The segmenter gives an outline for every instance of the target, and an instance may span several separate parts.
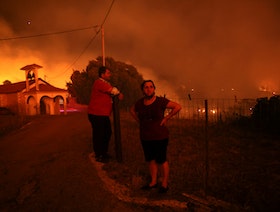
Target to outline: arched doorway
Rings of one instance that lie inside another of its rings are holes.
[[[56,96],[54,99],[54,114],[60,114],[62,110],[63,112],[64,110],[64,101],[65,101],[63,97],[59,95],[60,96]]]
[[[29,96],[27,100],[27,115],[36,115],[37,113],[37,106],[35,98],[33,96]]]
[[[52,99],[51,98],[47,96],[43,96],[42,98],[41,96],[40,103],[40,114],[42,115],[51,114]]]

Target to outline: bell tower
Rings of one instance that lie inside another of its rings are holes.
[[[38,69],[41,68],[42,68],[42,66],[35,64],[30,64],[32,65],[28,65],[21,68],[20,70],[24,70],[25,72],[26,88],[27,93],[30,89],[30,87],[31,83],[35,82],[35,87],[37,92],[39,90],[38,77]]]

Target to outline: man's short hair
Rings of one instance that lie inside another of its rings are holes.
[[[108,67],[103,66],[99,67],[98,74],[99,77],[101,77],[101,75],[105,73],[107,69],[108,70],[110,69],[106,68]]]
[[[147,82],[151,82],[154,88],[156,88],[154,82],[151,80],[144,80],[141,84],[141,89],[143,92],[144,87]]]

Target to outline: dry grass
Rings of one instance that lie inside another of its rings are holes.
[[[248,125],[217,124],[208,126],[206,135],[204,121],[176,119],[172,119],[169,123],[170,135],[170,141],[168,149],[168,157],[170,164],[170,189],[164,197],[159,197],[159,195],[149,194],[148,198],[167,198],[181,200],[186,200],[182,193],[186,193],[195,195],[199,197],[211,196],[224,201],[232,203],[241,207],[246,211],[279,211],[280,181],[280,167],[279,154],[280,150],[279,137],[275,137],[259,132],[253,132]],[[110,177],[131,189],[133,195],[142,195],[148,197],[146,192],[141,193],[139,187],[148,180],[149,175],[147,165],[144,161],[143,154],[139,139],[138,125],[131,117],[128,113],[121,113],[121,126],[122,148],[123,163],[119,163],[115,161],[108,163],[104,167]],[[29,121],[30,117],[6,116],[0,116],[0,136],[14,129],[17,129]],[[208,157],[207,161],[209,166],[208,177],[205,170],[206,159],[205,154],[206,150],[206,141],[208,141]],[[110,154],[115,155],[114,145],[110,145]]]
[[[187,193],[202,197],[206,195],[237,205],[245,210],[252,211],[275,211],[279,209],[278,202],[280,194],[280,187],[279,138],[270,137],[263,134],[250,131],[244,127],[222,124],[209,125],[206,134],[205,123],[191,120],[174,119],[169,122],[170,136],[170,143],[168,149],[168,156],[170,164],[170,188],[167,198],[184,199],[181,193]],[[130,187],[135,194],[140,195],[139,188],[148,178],[148,172],[140,144],[138,133],[138,127],[134,120],[126,113],[121,113],[121,120],[122,150],[123,159],[123,163],[111,162],[104,166],[110,176],[124,185]],[[206,158],[206,140],[208,143],[208,158]],[[208,163],[208,175],[206,175],[206,163]],[[113,144],[110,151],[114,154]]]
[[[0,136],[2,136],[16,129],[18,129],[24,125],[25,124],[29,122],[32,118],[32,117],[23,116],[13,115],[0,115]]]

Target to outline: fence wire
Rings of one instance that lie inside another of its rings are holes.
[[[169,197],[178,199],[182,199],[182,193],[187,193],[196,195],[201,197],[210,196],[238,205],[249,210],[270,209],[274,209],[278,207],[278,198],[280,193],[279,174],[279,142],[274,139],[269,139],[261,134],[249,132],[250,129],[230,124],[242,117],[250,117],[253,109],[256,103],[256,99],[245,99],[241,100],[231,99],[197,99],[191,100],[173,99],[172,100],[181,103],[182,109],[178,115],[169,120],[168,126],[170,133],[170,139],[168,149],[168,159],[170,166],[170,186]],[[127,184],[138,194],[140,187],[149,180],[149,170],[145,162],[140,142],[138,124],[135,122],[127,111],[121,111],[121,131],[123,167],[127,168],[122,172],[121,176],[128,181]],[[205,108],[208,108],[208,122],[206,122],[206,114]]]

